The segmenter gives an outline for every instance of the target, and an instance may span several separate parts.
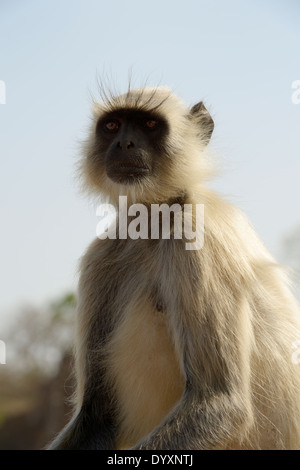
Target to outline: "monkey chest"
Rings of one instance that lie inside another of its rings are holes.
[[[149,300],[129,306],[109,345],[109,355],[111,379],[115,392],[118,404],[120,427],[119,441],[122,448],[133,445],[157,426],[179,400],[183,393],[185,382],[180,367],[177,353],[168,327],[166,318],[163,312],[157,310]]]

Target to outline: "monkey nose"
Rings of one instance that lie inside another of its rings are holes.
[[[121,142],[120,140],[117,144],[117,147],[121,149],[127,150],[131,150],[129,149],[134,148],[134,143],[131,141],[127,141]]]

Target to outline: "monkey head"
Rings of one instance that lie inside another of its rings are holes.
[[[103,103],[96,103],[89,137],[84,146],[84,158],[81,163],[81,169],[87,189],[105,196],[115,204],[119,195],[127,195],[131,201],[146,203],[162,202],[186,192],[191,186],[194,177],[199,185],[199,179],[204,178],[208,167],[204,150],[210,139],[214,125],[213,120],[201,101],[190,109],[166,87],[147,88],[130,90],[125,94],[105,99]]]

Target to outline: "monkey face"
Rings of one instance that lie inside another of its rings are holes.
[[[101,152],[104,157],[104,163],[106,174],[113,182],[121,184],[135,184],[142,181],[146,177],[151,177],[156,168],[156,164],[159,159],[163,158],[164,146],[168,132],[168,122],[157,113],[152,113],[140,110],[124,109],[120,109],[108,113],[101,117],[97,124],[96,131],[96,137],[99,141]]]
[[[191,189],[209,174],[210,165],[204,151],[209,140],[213,129],[213,122],[202,102],[190,108],[179,98],[172,94],[170,90],[163,87],[130,90],[122,95],[109,97],[105,94],[103,103],[95,103],[92,124],[89,138],[84,142],[83,149],[84,157],[79,168],[86,190],[108,197],[111,203],[117,204],[119,195],[126,195],[130,201],[139,201],[146,204],[162,202],[173,199],[186,192],[186,187]]]

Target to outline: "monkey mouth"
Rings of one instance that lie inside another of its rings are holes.
[[[120,184],[133,184],[138,182],[150,173],[150,168],[143,166],[135,166],[131,164],[133,163],[127,165],[123,163],[119,165],[112,165],[107,168],[106,172],[109,178],[113,181]]]

